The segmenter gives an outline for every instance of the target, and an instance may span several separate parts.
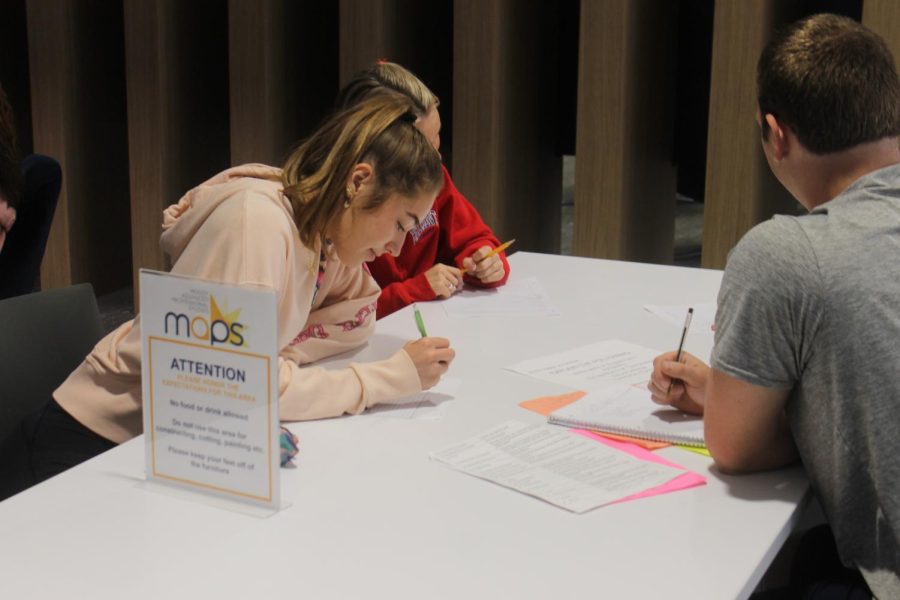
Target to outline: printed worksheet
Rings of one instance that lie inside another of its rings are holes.
[[[621,383],[632,385],[641,385],[648,381],[652,370],[652,360],[662,352],[619,340],[607,340],[560,353],[528,360],[506,367],[508,370],[565,386],[580,390],[602,389],[612,384]]]
[[[688,309],[694,308],[689,334],[713,334],[717,303],[696,303],[688,305],[644,305],[644,309],[665,321],[679,328],[683,327]]]
[[[420,393],[393,401],[389,404],[382,404],[369,408],[364,414],[376,417],[417,420],[439,420],[443,418],[446,403],[454,398],[462,383],[462,379],[443,377],[434,387]]]
[[[552,303],[545,289],[538,279],[532,277],[519,280],[513,280],[498,288],[486,289],[468,288],[441,302],[448,316],[458,318],[474,318],[478,317],[509,318],[560,316],[559,311]]]
[[[685,473],[682,469],[640,460],[630,455],[568,431],[543,425],[532,425],[510,420],[480,435],[431,453],[430,458],[457,470],[529,495],[576,513],[581,513],[663,484]]]

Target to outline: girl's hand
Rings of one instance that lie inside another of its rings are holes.
[[[441,376],[446,372],[455,356],[455,352],[450,346],[449,339],[438,337],[427,337],[406,343],[403,348],[411,358],[417,370],[423,390],[433,387],[439,381]]]
[[[429,269],[425,274],[428,282],[437,297],[445,298],[450,296],[461,288],[463,284],[462,274],[460,270],[454,267],[439,263]]]
[[[488,258],[484,258],[494,249],[490,246],[486,245],[480,248],[470,256],[463,260],[463,267],[468,274],[475,277],[484,283],[492,283],[501,280],[505,275],[505,269],[499,254],[496,254]]]

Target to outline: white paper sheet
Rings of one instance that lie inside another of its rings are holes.
[[[581,513],[662,484],[682,474],[683,470],[643,461],[573,433],[544,425],[531,425],[515,421],[509,421],[478,436],[431,453],[430,458],[455,469],[527,494],[576,513]]]
[[[717,304],[713,303],[696,303],[688,305],[644,305],[644,309],[678,328],[683,328],[686,315],[689,308],[694,308],[689,334],[712,334]]]
[[[648,381],[652,370],[652,360],[662,352],[619,340],[608,340],[557,354],[531,359],[506,367],[507,370],[581,390],[601,389],[615,383],[624,383],[632,385],[639,385]]]
[[[559,316],[559,311],[552,303],[543,286],[537,279],[532,277],[519,280],[514,280],[499,288],[481,289],[468,288],[441,302],[448,316],[458,318],[474,318],[479,317],[510,318]]]
[[[393,401],[388,404],[380,404],[370,408],[363,414],[376,417],[418,420],[439,420],[443,418],[445,410],[445,404],[454,398],[462,383],[462,379],[443,377],[435,386],[430,389],[420,393]]]

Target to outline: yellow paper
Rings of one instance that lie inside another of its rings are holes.
[[[709,457],[711,457],[710,453],[706,447],[690,446],[686,445],[676,444],[677,447]]]

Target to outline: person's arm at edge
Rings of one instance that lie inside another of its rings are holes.
[[[282,421],[299,421],[332,417],[344,414],[358,414],[366,408],[382,401],[415,393],[421,390],[422,386],[414,363],[406,352],[398,351],[388,359],[363,363],[354,363],[343,369],[327,369],[313,364],[303,367],[284,357],[279,357],[279,416]]]
[[[798,456],[785,411],[785,406],[790,390],[757,386],[737,379],[715,368],[711,368],[707,386],[704,410],[704,425],[706,444],[717,466],[722,472],[732,474],[747,473],[784,467],[796,461]]]
[[[374,303],[380,288],[364,267],[351,268],[339,265],[333,285],[320,305],[310,313],[307,324],[321,330],[322,338],[310,335],[283,349],[279,361],[280,416],[282,420],[303,420],[337,416],[346,413],[357,414],[368,407],[412,394],[432,386],[446,369],[453,356],[448,339],[430,338],[410,342],[387,359],[362,363],[352,363],[344,369],[326,369],[315,364],[321,359],[358,346],[369,338],[375,327]]]
[[[657,357],[648,387],[655,403],[672,406],[687,413],[704,415],[704,424],[706,445],[718,468],[725,473],[744,473],[784,467],[797,459],[797,454],[784,409],[789,392],[788,388],[771,388],[750,384],[709,366],[689,353],[683,353],[682,362],[674,362],[675,351]]]

